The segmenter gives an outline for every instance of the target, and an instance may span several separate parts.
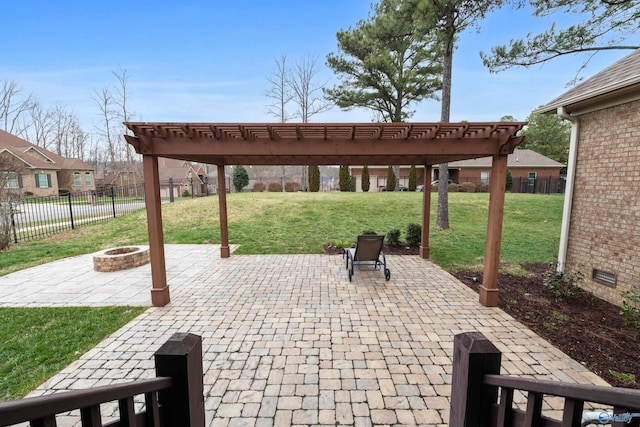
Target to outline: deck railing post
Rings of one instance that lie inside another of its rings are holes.
[[[171,377],[173,381],[172,387],[159,392],[158,399],[167,427],[173,426],[178,427],[205,427],[203,383],[202,340],[200,336],[187,333],[175,333],[155,354],[156,377]]]
[[[454,336],[454,342],[452,384],[451,396],[450,427],[482,427],[490,425],[491,405],[497,401],[498,391],[497,387],[484,385],[483,380],[485,374],[500,374],[501,353],[485,336],[478,332],[466,332]]]

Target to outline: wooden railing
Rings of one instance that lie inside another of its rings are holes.
[[[9,426],[26,422],[32,427],[57,427],[56,415],[79,409],[83,427],[150,427],[204,427],[204,409],[202,351],[201,337],[190,334],[179,333],[172,336],[155,354],[156,378],[139,380],[131,382],[89,389],[57,393],[50,395],[0,403],[0,427]],[[117,401],[119,410],[119,419],[103,425],[100,404]],[[144,395],[145,406],[144,411],[136,413],[134,407],[134,397]]]
[[[468,332],[454,336],[454,352],[450,420],[450,427],[538,426],[551,427],[581,427],[586,403],[606,405],[613,408],[612,413],[602,412],[604,419],[608,413],[613,426],[638,426],[640,422],[640,390],[599,386],[574,384],[499,375],[501,359],[501,352],[479,332]],[[553,419],[542,414],[543,400],[545,396],[557,396],[565,399],[561,419]],[[514,407],[514,391],[522,391],[526,396],[526,406],[525,410]]]

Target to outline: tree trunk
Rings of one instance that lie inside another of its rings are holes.
[[[450,110],[452,75],[453,37],[447,43],[445,47],[443,78],[442,100],[441,109],[441,122],[450,122]],[[449,177],[448,170],[448,163],[441,163],[439,167],[438,203],[436,223],[436,228],[441,229],[449,229],[448,201],[448,181]]]

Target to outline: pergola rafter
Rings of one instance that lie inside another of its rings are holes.
[[[166,305],[170,300],[164,265],[157,157],[166,157],[217,165],[219,182],[224,182],[224,165],[421,165],[425,167],[424,186],[429,189],[432,165],[442,163],[491,156],[493,161],[490,183],[491,190],[485,261],[485,273],[480,295],[482,305],[497,306],[497,278],[504,197],[506,181],[506,158],[524,138],[516,134],[527,123],[521,122],[412,123],[165,123],[127,122],[126,125],[135,135],[125,135],[126,140],[143,156],[153,286],[152,291],[152,303],[157,306]],[[227,224],[226,195],[224,186],[219,186],[221,241],[221,257],[230,257]],[[430,192],[423,192],[423,231],[420,251],[422,258],[428,258]]]

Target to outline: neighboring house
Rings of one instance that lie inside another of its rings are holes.
[[[370,166],[369,169],[369,192],[382,191],[386,186],[388,171],[388,167]],[[350,171],[356,192],[362,192],[362,166],[351,166]],[[408,188],[410,166],[401,166],[400,171],[399,184],[401,188]],[[417,185],[423,184],[424,167],[420,167],[416,166],[417,176]]]
[[[513,192],[527,192],[529,187],[536,185],[541,178],[545,180],[542,184],[549,183],[555,187],[551,192],[557,192],[558,184],[564,188],[564,182],[559,180],[561,170],[565,165],[529,149],[515,149],[513,154],[509,154],[507,166],[514,180]],[[448,164],[450,179],[457,183],[469,182],[483,186],[488,185],[490,177],[492,158],[487,157],[453,162]],[[438,167],[434,165],[434,180],[438,178]]]
[[[580,272],[585,278],[584,287],[605,300],[618,304],[622,303],[621,292],[632,290],[637,296],[640,291],[640,50],[637,50],[540,108],[538,113],[555,113],[573,123],[567,173],[567,184],[558,259],[558,270]]]
[[[213,182],[202,167],[194,165],[190,162],[182,160],[158,157],[158,163],[160,186],[160,194],[162,198],[177,197],[188,194],[192,196],[199,196],[211,194],[209,187]]]
[[[127,168],[130,170],[110,171],[105,170],[103,179],[104,187],[107,193],[112,189],[116,192],[118,196],[125,197],[144,197],[142,164],[135,164]]]
[[[516,181],[522,183],[521,187],[513,191],[524,192],[527,186],[535,184],[538,178],[555,179],[553,183],[557,186],[560,171],[565,165],[544,156],[528,149],[515,149],[514,153],[508,156],[508,167],[514,179],[521,178]],[[487,185],[489,181],[492,162],[490,157],[453,162],[449,163],[449,177],[454,183],[472,182],[478,186]],[[370,191],[375,191],[386,186],[387,168],[369,167],[370,181]],[[362,167],[352,167],[351,172],[356,184],[355,191],[361,191],[362,175]],[[408,187],[410,166],[401,166],[400,171],[400,187]],[[423,185],[424,167],[416,165],[417,177],[417,185]],[[433,170],[433,176],[429,178],[430,182],[438,179],[438,165],[434,165]]]
[[[15,176],[10,176],[4,186],[25,196],[43,196],[58,195],[60,190],[76,192],[95,190],[95,180],[93,167],[79,159],[72,159],[63,157],[2,130],[0,130],[0,155],[9,157],[20,166],[20,173],[7,172]]]

